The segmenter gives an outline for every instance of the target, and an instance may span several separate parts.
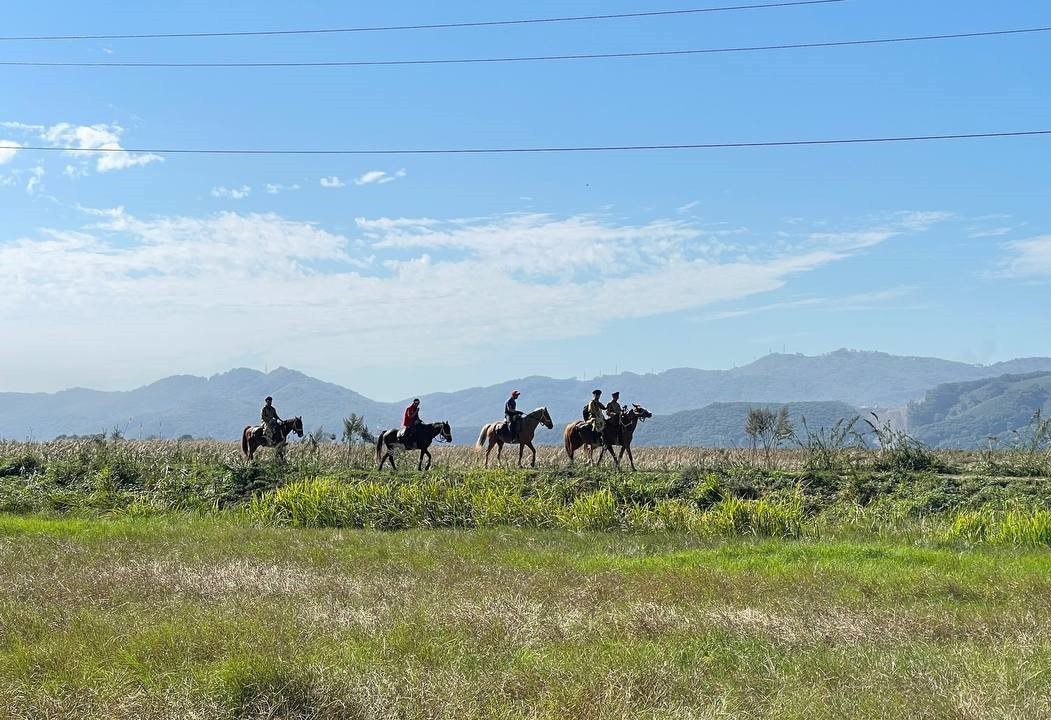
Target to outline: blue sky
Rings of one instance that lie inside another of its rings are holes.
[[[490,383],[525,374],[586,377],[613,371],[740,365],[770,351],[819,353],[846,347],[983,362],[1050,353],[1051,197],[1049,137],[847,146],[533,155],[255,157],[41,153],[17,146],[141,148],[432,148],[729,142],[1051,129],[1051,32],[1029,35],[874,46],[659,58],[412,67],[254,69],[1,68],[0,161],[1,391],[51,391],[72,386],[125,390],[177,372],[209,375],[235,367],[292,367],[381,399]],[[247,38],[0,42],[0,60],[115,61],[384,60],[643,51],[831,41],[1051,26],[1047,2],[849,1],[822,5],[638,19],[486,28]],[[719,2],[580,1],[569,3],[248,3],[21,3],[6,9],[3,35],[95,34],[314,28],[471,21],[719,6]]]

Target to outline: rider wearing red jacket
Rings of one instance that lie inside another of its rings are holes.
[[[404,411],[401,435],[403,440],[410,435],[414,426],[420,422],[419,411],[420,400],[417,397]]]

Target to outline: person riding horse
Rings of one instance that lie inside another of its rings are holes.
[[[622,433],[622,414],[623,410],[619,403],[619,391],[612,392],[611,400],[605,406],[606,417],[618,430],[618,441]]]
[[[408,443],[412,441],[414,427],[422,422],[419,415],[420,400],[417,398],[404,410],[402,426],[397,436],[400,442]]]
[[[268,444],[273,445],[283,439],[279,424],[281,420],[272,404],[273,399],[270,395],[265,398],[265,403],[261,410],[261,418],[263,430],[263,434]]]
[[[605,419],[603,413],[606,407],[599,399],[601,395],[601,389],[595,389],[593,392],[593,397],[586,406],[586,412],[590,424],[590,428],[597,438],[601,438],[603,430],[605,426]]]
[[[516,401],[520,394],[519,390],[513,390],[510,397],[505,404],[505,417],[508,423],[511,442],[515,442],[517,438],[518,428],[521,422],[520,418],[525,414],[517,410]]]

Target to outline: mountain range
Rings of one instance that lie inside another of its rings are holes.
[[[932,358],[897,356],[879,352],[841,350],[818,356],[772,354],[730,371],[683,368],[648,374],[624,373],[584,381],[533,376],[449,393],[420,394],[424,419],[449,420],[457,442],[472,441],[479,425],[501,417],[504,402],[512,389],[521,390],[520,409],[547,405],[556,423],[556,432],[541,431],[540,442],[560,443],[559,425],[577,419],[594,386],[609,392],[620,389],[622,402],[642,404],[657,416],[640,428],[637,443],[725,445],[741,444],[741,434],[733,429],[749,406],[790,404],[790,411],[814,425],[819,414],[831,424],[834,415],[860,408],[909,408],[909,432],[926,433],[923,427],[949,423],[924,435],[937,443],[976,437],[984,408],[992,408],[997,387],[1009,393],[1006,404],[1021,404],[1012,417],[1033,412],[1025,403],[1038,397],[1005,379],[982,391],[983,383],[994,378],[1051,373],[1051,358],[1025,358],[984,366]],[[284,367],[267,373],[241,368],[210,377],[172,376],[132,391],[108,392],[76,388],[55,393],[0,393],[0,438],[47,440],[60,435],[106,433],[117,427],[129,437],[193,437],[237,438],[245,424],[256,423],[263,396],[273,395],[281,416],[302,415],[309,430],[322,426],[338,435],[344,418],[353,412],[364,416],[373,430],[398,425],[405,402],[378,402],[337,384],[325,382]],[[941,406],[953,398],[976,407],[971,411]],[[945,429],[960,421],[974,426],[962,435]],[[991,396],[978,403],[982,392]],[[946,384],[960,387],[945,391]]]

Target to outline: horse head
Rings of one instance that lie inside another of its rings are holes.
[[[546,407],[542,407],[533,412],[538,415],[538,419],[542,425],[549,429],[553,429],[553,422]]]
[[[303,422],[301,416],[296,416],[293,420],[292,427],[292,431],[295,432],[301,439],[304,435],[304,431]]]
[[[438,437],[445,442],[451,443],[452,439],[451,428],[448,421],[443,421],[435,424],[435,426],[438,431]]]
[[[632,406],[632,412],[635,417],[639,418],[640,422],[645,420],[645,419],[653,417],[652,413],[643,407],[637,404],[633,403]]]

